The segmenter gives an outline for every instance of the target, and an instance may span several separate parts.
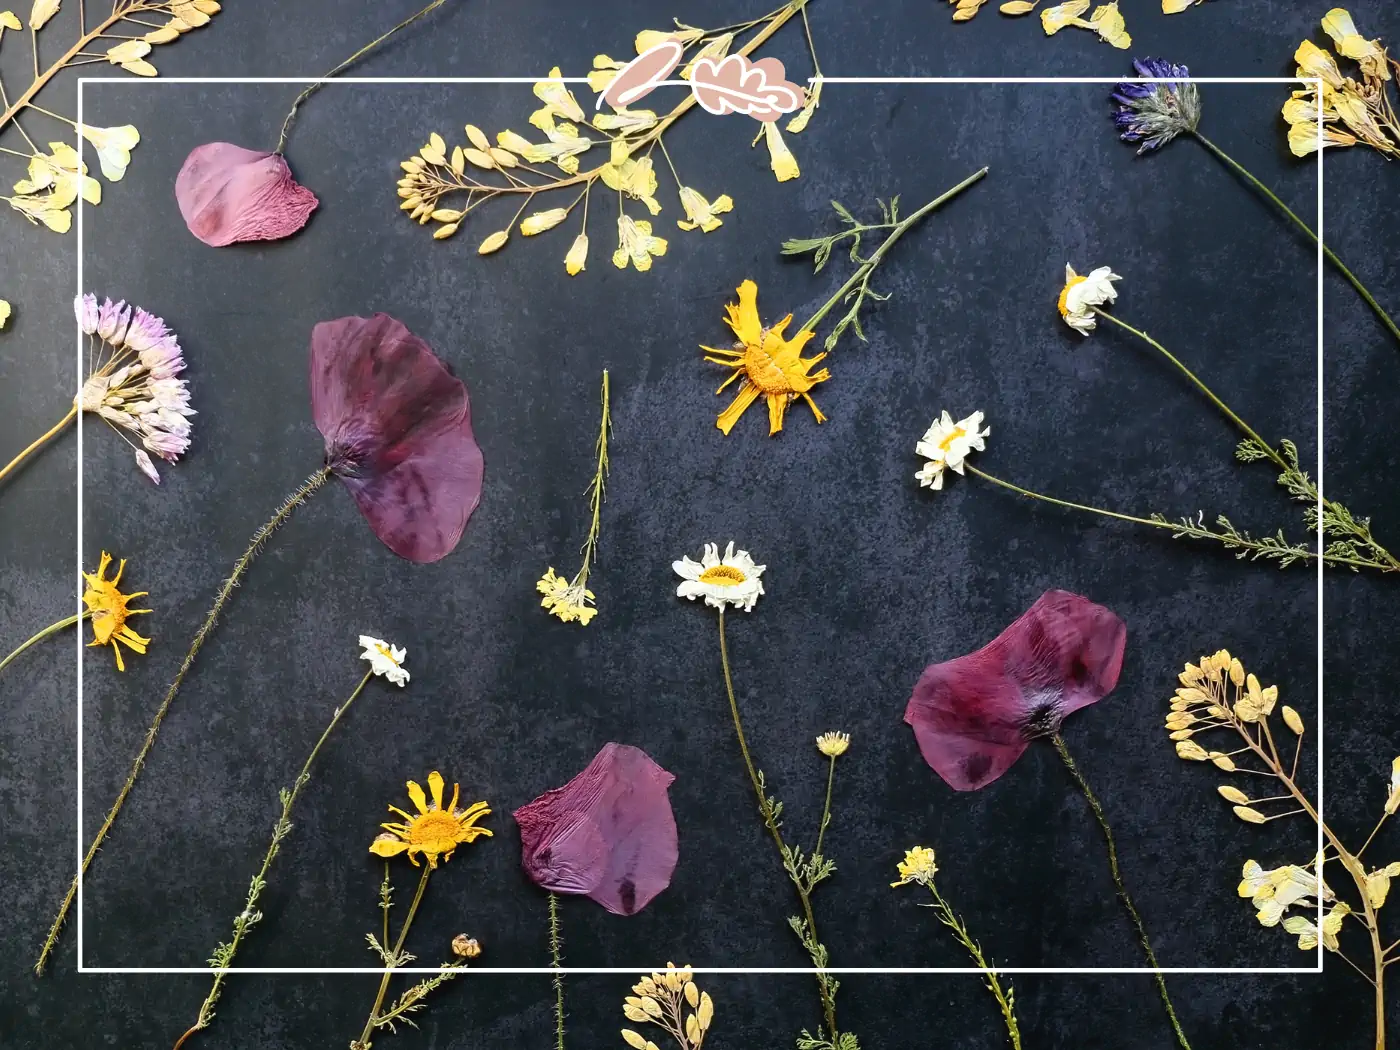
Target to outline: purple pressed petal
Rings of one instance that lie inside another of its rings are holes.
[[[395,553],[414,562],[436,562],[455,547],[481,495],[483,459],[472,432],[467,391],[424,342],[391,316],[376,313],[372,318],[348,317],[316,325],[311,338],[311,384],[313,417],[325,440],[326,462],[344,483],[377,536]]]
[[[190,153],[177,176],[175,191],[178,206],[190,232],[210,246],[223,246],[242,241],[266,241],[282,239],[301,229],[319,203],[315,195],[295,181],[284,158],[280,154],[252,151],[227,142],[215,142],[197,147]]]
[[[522,866],[533,882],[550,891],[587,895],[613,914],[634,915],[669,885],[678,859],[677,829],[666,790],[675,778],[637,748],[609,742],[585,769],[562,788],[554,789],[515,812],[522,838]]]
[[[1063,717],[1102,698],[1115,687],[1121,669],[1126,633],[1123,623],[1112,611],[1066,591],[1049,591],[982,650],[926,668],[907,705],[904,720],[913,727],[924,759],[955,790],[975,790],[997,779],[1016,761],[1031,739],[1057,732]]]

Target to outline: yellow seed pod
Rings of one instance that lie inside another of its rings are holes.
[[[1265,823],[1267,819],[1261,812],[1248,806],[1240,805],[1233,807],[1233,811],[1237,817],[1247,822],[1255,824],[1261,824]]]
[[[1031,3],[1026,0],[1009,0],[1009,2],[1002,4],[999,9],[1002,14],[1010,16],[1019,16],[1027,14],[1034,10],[1035,4]]]
[[[693,981],[687,981],[684,987],[684,995],[688,1004],[693,1008],[698,1007],[699,997],[699,992]]]
[[[701,1041],[703,1034],[699,1026],[696,1015],[692,1014],[686,1017],[685,1028],[687,1040],[691,1045],[698,1045]]]
[[[629,1029],[621,1029],[622,1038],[635,1050],[642,1050],[647,1044],[647,1040],[636,1031]]]
[[[455,209],[435,209],[432,214],[433,221],[449,223],[458,221],[463,218],[463,212]]]
[[[433,239],[440,240],[445,239],[453,235],[459,229],[460,222],[451,222],[440,226],[433,234]]]
[[[1217,768],[1229,772],[1235,771],[1236,767],[1232,759],[1227,755],[1217,752],[1211,754],[1211,761]]]
[[[1245,673],[1241,662],[1236,658],[1231,658],[1228,669],[1231,682],[1237,687],[1242,687],[1245,683]]]
[[[1189,729],[1180,729],[1169,734],[1169,739],[1176,741],[1186,740],[1194,735],[1195,730]]]
[[[487,170],[493,170],[497,165],[489,153],[475,149],[469,149],[463,152],[466,160],[475,166]]]
[[[483,240],[478,249],[478,254],[483,255],[490,254],[498,250],[505,245],[508,239],[508,231],[502,230],[493,233]]]
[[[1206,751],[1197,744],[1189,740],[1176,742],[1176,752],[1179,757],[1185,760],[1196,761],[1205,761],[1210,757]]]
[[[642,1008],[645,1012],[654,1017],[661,1017],[663,1014],[663,1009],[658,1001],[654,998],[649,996],[642,999]]]
[[[1217,788],[1218,793],[1227,801],[1233,804],[1240,805],[1247,805],[1250,800],[1248,796],[1237,788],[1227,785],[1222,785]]]
[[[713,1016],[713,1003],[709,993],[702,993],[699,1006],[697,1010],[697,1017],[699,1025],[702,1030],[707,1030],[711,1023]]]
[[[1304,732],[1304,724],[1297,711],[1290,706],[1284,705],[1281,712],[1283,720],[1290,730],[1300,737]]]
[[[476,126],[472,124],[465,124],[465,131],[467,138],[476,149],[485,152],[490,150],[490,143],[488,137]]]

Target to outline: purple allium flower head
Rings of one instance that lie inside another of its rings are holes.
[[[313,418],[325,441],[325,464],[343,481],[376,535],[395,553],[413,562],[436,562],[454,549],[481,496],[483,457],[473,437],[467,389],[436,356],[428,344],[391,316],[377,313],[370,318],[346,317],[316,325],[312,333],[310,370]]]
[[[1006,772],[1034,738],[1055,735],[1066,715],[1100,700],[1118,684],[1127,634],[1123,621],[1110,610],[1068,591],[1054,590],[1046,593],[985,647],[969,654],[929,666],[922,674],[907,705],[904,721],[912,727],[924,759],[954,790],[969,791],[986,786]]]
[[[79,325],[84,334],[91,335],[95,334],[98,322],[98,307],[95,295],[89,293],[75,298],[75,314]]]
[[[98,311],[98,317],[95,332],[102,340],[116,346],[120,345],[130,318],[130,310],[124,300],[114,304],[109,298],[103,301]]]
[[[667,791],[675,778],[637,747],[607,743],[583,771],[562,787],[551,790],[513,813],[521,831],[522,864],[528,877],[543,889],[554,892],[587,896],[614,914],[634,915],[670,884],[678,858],[678,834]]]
[[[1158,59],[1147,58],[1133,61],[1137,76],[1157,78],[1182,78],[1160,83],[1119,83],[1110,98],[1115,105],[1114,121],[1124,142],[1138,143],[1138,155],[1158,149],[1183,132],[1195,132],[1201,118],[1202,106],[1198,89],[1189,79],[1188,67]]]
[[[124,346],[139,353],[150,349],[171,334],[162,319],[141,308],[135,308],[122,340]]]

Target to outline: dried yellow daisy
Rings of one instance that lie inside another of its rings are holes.
[[[476,822],[492,812],[486,802],[477,802],[460,811],[457,807],[461,787],[455,783],[451,803],[444,808],[443,803],[445,781],[439,772],[433,771],[428,777],[429,799],[416,781],[407,781],[407,792],[417,811],[414,815],[392,805],[388,809],[404,818],[403,822],[386,822],[380,826],[386,830],[371,843],[370,852],[386,858],[407,852],[411,864],[419,866],[415,853],[426,857],[430,868],[436,868],[439,860],[448,861],[458,845],[471,842],[480,837],[493,835],[489,829],[477,826]]]
[[[906,851],[905,858],[896,865],[900,879],[890,886],[897,887],[913,883],[930,886],[938,869],[936,864],[934,851],[929,847],[916,846]]]
[[[101,555],[99,566],[95,573],[82,573],[87,586],[81,598],[90,613],[94,639],[89,645],[93,647],[111,645],[119,672],[126,670],[118,642],[140,654],[145,654],[151,639],[136,634],[126,623],[128,616],[150,613],[150,609],[130,609],[129,604],[134,598],[146,596],[148,592],[123,593],[117,588],[126,564],[125,558],[119,563],[115,576],[109,580],[104,577],[113,558],[105,550]]]
[[[849,749],[849,734],[834,731],[822,734],[816,738],[816,746],[823,755],[833,759],[842,755]]]

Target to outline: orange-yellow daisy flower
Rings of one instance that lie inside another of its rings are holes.
[[[746,280],[738,287],[739,303],[726,305],[726,321],[739,339],[732,348],[721,349],[701,346],[710,355],[704,359],[733,369],[733,374],[717,389],[718,394],[738,378],[742,382],[733,403],[717,418],[717,427],[727,435],[743,413],[761,395],[767,399],[771,435],[782,430],[784,414],[789,404],[799,396],[809,404],[819,424],[826,419],[808,393],[813,386],[830,378],[829,369],[810,370],[827,355],[823,352],[811,358],[802,358],[801,350],[814,334],[802,329],[790,339],[784,338],[784,331],[792,317],[791,313],[771,327],[762,327],[756,305],[757,288],[754,281]]]
[[[476,837],[493,835],[489,829],[476,826],[475,822],[491,813],[486,802],[477,802],[462,810],[457,809],[460,787],[455,784],[450,806],[443,808],[444,778],[434,770],[427,778],[431,797],[429,801],[420,785],[413,781],[407,782],[407,792],[418,812],[410,814],[394,806],[387,807],[404,818],[404,822],[389,822],[381,825],[387,832],[376,837],[369,848],[372,853],[387,858],[406,852],[414,866],[420,866],[414,854],[422,854],[427,858],[430,868],[436,868],[439,857],[446,862],[458,845],[472,842]]]
[[[94,637],[89,647],[112,645],[119,671],[125,670],[119,642],[144,655],[151,640],[136,634],[125,622],[130,615],[150,613],[150,609],[132,609],[127,606],[134,598],[146,596],[148,592],[122,593],[117,588],[126,563],[125,558],[120,562],[115,576],[110,580],[105,579],[107,569],[113,559],[105,550],[101,555],[98,569],[94,574],[83,573],[87,586],[82,598],[90,613]]]

